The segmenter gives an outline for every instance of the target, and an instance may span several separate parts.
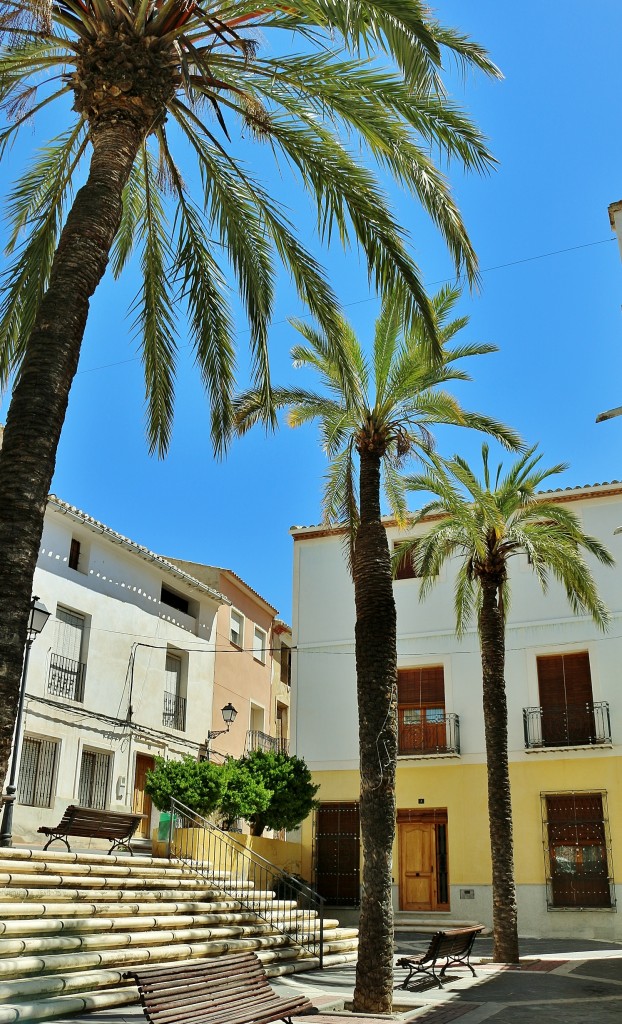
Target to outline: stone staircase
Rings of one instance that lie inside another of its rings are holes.
[[[136,988],[122,980],[123,972],[136,965],[170,963],[240,950],[256,950],[270,977],[318,967],[317,942],[312,953],[295,945],[293,933],[298,930],[313,938],[320,935],[316,915],[295,908],[295,903],[276,899],[274,893],[254,890],[252,883],[227,880],[227,893],[179,863],[138,856],[0,849],[0,1024],[50,1019],[74,1013],[137,1003]],[[356,960],[357,929],[340,927],[336,919],[324,919],[324,966]],[[269,905],[273,925],[261,919],[260,910]]]

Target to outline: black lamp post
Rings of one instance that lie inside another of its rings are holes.
[[[19,746],[28,667],[31,646],[35,638],[43,629],[49,617],[50,613],[42,602],[34,595],[31,599],[27,638],[25,648],[17,713],[15,725],[10,774],[4,799],[4,807],[0,829],[0,847],[12,847],[12,833],[13,809],[15,801]]]
[[[227,703],[221,710],[222,717],[226,725],[226,729],[216,730],[209,730],[207,733],[206,743],[207,751],[207,758],[209,761],[210,749],[210,742],[219,736],[230,731],[230,727],[237,715],[237,711],[231,703]]]

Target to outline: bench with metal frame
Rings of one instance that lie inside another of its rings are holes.
[[[38,829],[39,833],[50,836],[42,850],[46,850],[55,839],[64,842],[69,853],[71,851],[67,836],[108,839],[111,843],[109,854],[123,846],[133,855],[129,843],[141,821],[147,816],[137,813],[103,810],[73,805],[68,805],[59,824],[54,827],[43,826]]]
[[[146,1018],[152,1024],[183,1024],[190,1020],[195,1024],[260,1024],[281,1020],[291,1023],[291,1015],[313,1012],[315,1008],[308,998],[301,994],[285,997],[277,995],[270,986],[262,963],[254,952],[249,952],[216,956],[211,959],[174,965],[164,964],[158,967],[139,968],[125,972],[123,978],[135,981]]]
[[[441,979],[449,966],[463,966],[468,968],[475,978],[475,972],[470,962],[470,957],[475,939],[483,929],[483,925],[468,928],[436,932],[432,937],[427,951],[419,957],[402,957],[397,960],[397,966],[405,968],[410,972],[399,988],[407,989],[412,979],[420,974],[424,974],[434,979],[439,988],[443,988]],[[439,973],[435,970],[440,961],[445,961]]]

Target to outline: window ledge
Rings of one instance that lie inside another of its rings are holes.
[[[560,753],[571,751],[587,751],[592,752],[596,750],[607,749],[613,749],[614,744],[611,740],[606,742],[590,744],[580,744],[557,746],[547,746],[525,747],[525,754],[535,754],[551,752]]]
[[[462,754],[455,752],[442,752],[440,753],[416,754],[398,754],[397,756],[398,762],[409,760],[416,761],[438,759],[459,759]]]
[[[617,908],[615,904],[609,907],[559,907],[547,905],[547,911],[555,913],[589,913],[608,914],[617,912]]]

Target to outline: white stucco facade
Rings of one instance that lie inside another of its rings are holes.
[[[49,622],[33,643],[28,673],[22,734],[19,789],[14,815],[14,842],[34,840],[38,826],[56,824],[67,804],[88,801],[91,806],[144,810],[150,817],[143,830],[146,837],[158,816],[143,793],[144,775],[155,755],[174,757],[199,753],[212,726],[215,632],[217,610],[226,600],[216,590],[52,496],[48,504],[40,554],[34,580],[34,592],[52,613]]]
[[[611,612],[611,628],[603,635],[586,616],[573,616],[562,587],[552,579],[545,595],[524,558],[511,563],[511,607],[507,626],[506,668],[520,932],[530,935],[580,934],[622,939],[622,925],[616,909],[622,896],[622,819],[618,804],[622,782],[622,536],[613,534],[622,520],[622,485],[607,484],[547,494],[567,503],[579,516],[585,531],[598,537],[611,550],[618,564],[613,570],[591,562],[602,597]],[[485,751],[478,638],[474,626],[461,641],[454,636],[453,573],[446,569],[425,602],[420,603],[418,579],[395,580],[398,633],[398,668],[405,670],[440,665],[444,679],[444,715],[459,718],[459,750],[398,756],[397,809],[413,820],[436,807],[447,831],[449,847],[448,894],[442,899],[443,910],[491,923],[490,859],[486,831]],[[354,653],[354,594],[343,551],[343,535],[311,526],[294,529],[293,635],[296,652],[293,683],[292,742],[295,752],[305,758],[321,785],[319,798],[327,804],[358,800],[358,733]],[[608,868],[614,902],[605,910],[588,908],[556,910],[548,892],[550,868],[544,810],[548,794],[585,793],[599,793],[607,813]],[[580,652],[589,656],[594,714],[600,716],[601,734],[577,745],[527,744],[524,709],[540,710],[538,659]],[[407,909],[400,865],[406,851],[396,842],[394,862],[396,908]],[[389,544],[426,532],[424,524],[404,535],[388,522]],[[304,841],[312,851],[311,829]]]

